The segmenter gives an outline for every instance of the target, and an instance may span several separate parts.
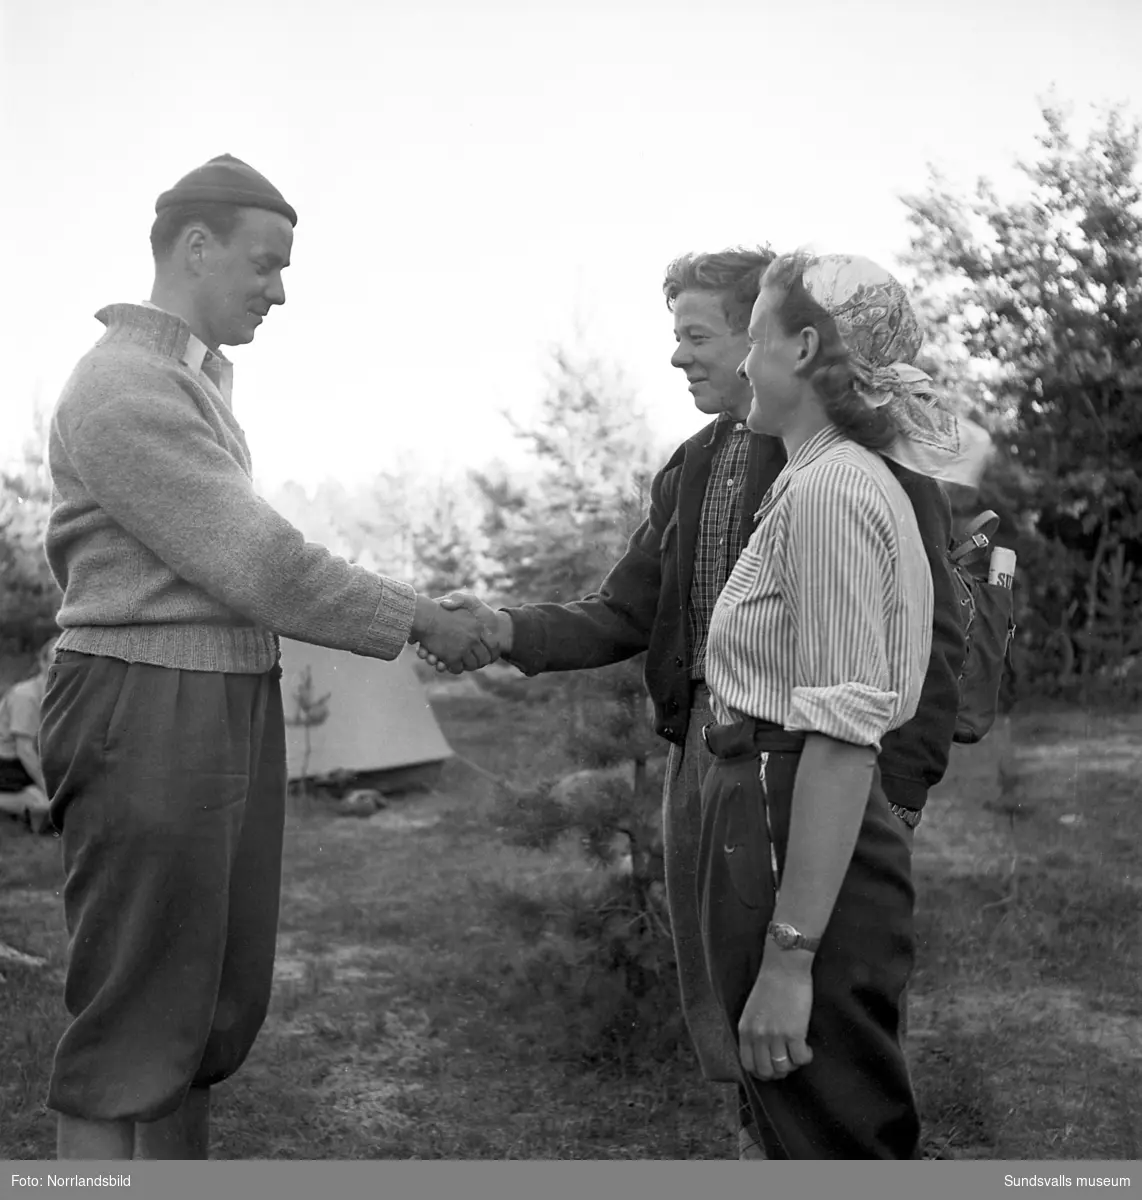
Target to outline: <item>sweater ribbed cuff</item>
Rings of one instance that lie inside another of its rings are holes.
[[[385,578],[382,582],[381,598],[363,641],[360,653],[368,656],[391,660],[400,654],[407,642],[411,633],[415,613],[417,592],[413,587],[402,582]]]

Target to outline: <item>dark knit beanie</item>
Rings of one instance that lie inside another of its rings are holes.
[[[267,179],[247,164],[229,154],[222,154],[188,173],[170,189],[159,196],[155,207],[156,213],[174,205],[189,203],[215,202],[264,209],[282,214],[296,227],[297,214],[280,193]]]

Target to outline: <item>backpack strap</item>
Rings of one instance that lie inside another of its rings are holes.
[[[968,566],[979,558],[989,548],[1000,523],[998,515],[993,510],[987,510],[972,521],[965,531],[965,540],[950,551],[949,556],[955,566]]]
[[[980,741],[992,727],[997,715],[1000,688],[1014,630],[1012,590],[990,582],[975,571],[984,560],[999,525],[998,515],[989,509],[972,521],[962,542],[947,552],[960,600],[960,610],[966,645],[966,653],[959,680],[959,703],[953,740],[964,745]]]

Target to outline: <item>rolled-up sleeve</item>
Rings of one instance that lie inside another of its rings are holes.
[[[780,587],[794,632],[795,659],[786,729],[819,733],[850,743],[879,748],[880,739],[888,729],[898,703],[889,662],[887,618],[895,551],[895,522],[883,495],[861,471],[840,461],[808,474],[792,492]]]

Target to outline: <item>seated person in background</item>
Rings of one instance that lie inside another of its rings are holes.
[[[38,749],[40,709],[56,640],[53,636],[40,649],[37,660],[37,671],[35,675],[12,686],[0,700],[0,811],[13,815],[27,822],[34,833],[46,832],[50,827],[48,804]]]

